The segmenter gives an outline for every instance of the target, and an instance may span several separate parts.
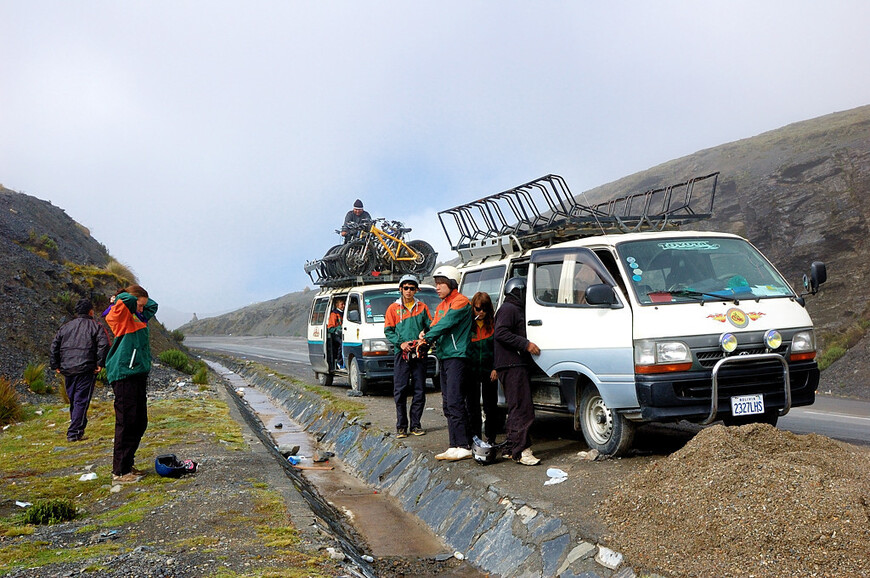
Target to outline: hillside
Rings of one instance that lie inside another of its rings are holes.
[[[118,288],[127,284],[126,280],[105,268],[112,260],[106,248],[90,235],[89,231],[66,214],[64,210],[46,201],[10,190],[0,186],[0,299],[2,303],[0,318],[0,375],[16,382],[29,362],[47,363],[50,343],[61,324],[72,317],[74,304],[82,297],[90,297],[100,312],[108,303],[108,299]],[[177,345],[159,323],[152,324],[152,348],[156,353]]]
[[[309,309],[316,292],[306,287],[303,291],[291,293],[272,300],[256,304],[222,315],[189,322],[178,329],[183,333],[193,335],[254,335],[295,336],[302,337],[306,335],[306,322]]]

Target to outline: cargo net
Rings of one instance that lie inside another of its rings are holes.
[[[719,173],[715,172],[672,185],[648,190],[592,205],[580,204],[571,193],[562,176],[551,174],[503,192],[437,213],[450,246],[464,261],[477,256],[516,251],[599,234],[648,230],[659,230],[710,217]]]
[[[430,244],[421,240],[405,240],[405,234],[412,230],[398,221],[378,218],[371,221],[346,225],[347,242],[331,247],[321,259],[306,262],[304,269],[314,283],[322,287],[397,282],[401,276],[410,273],[420,279],[432,273],[438,255]]]

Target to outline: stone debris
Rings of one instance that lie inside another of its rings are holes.
[[[651,464],[643,473],[623,483],[602,503],[599,510],[613,533],[603,541],[625,553],[636,567],[681,576],[754,576],[758,578],[805,575],[836,576],[862,576],[870,566],[870,475],[870,450],[814,434],[798,435],[761,423],[729,428],[719,425],[702,430],[682,449]]]

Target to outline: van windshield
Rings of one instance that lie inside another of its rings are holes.
[[[363,298],[366,323],[383,323],[385,319],[385,313],[390,304],[396,301],[400,298],[400,292],[398,288],[387,288],[383,289],[366,291]],[[432,288],[427,288],[423,287],[417,292],[416,297],[428,305],[431,313],[440,301],[436,291]]]
[[[629,282],[641,304],[663,304],[743,298],[741,299],[793,296],[792,289],[767,260],[751,245],[743,239],[699,237],[693,238],[655,239],[625,242],[617,245],[617,252],[624,267],[629,273]]]

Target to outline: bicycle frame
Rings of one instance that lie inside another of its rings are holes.
[[[419,253],[409,246],[400,238],[379,228],[373,223],[368,233],[375,236],[381,247],[376,246],[376,249],[383,252],[385,251],[391,260],[398,261],[413,261],[418,259]],[[395,245],[396,251],[392,250]],[[370,237],[366,242],[370,241]]]

